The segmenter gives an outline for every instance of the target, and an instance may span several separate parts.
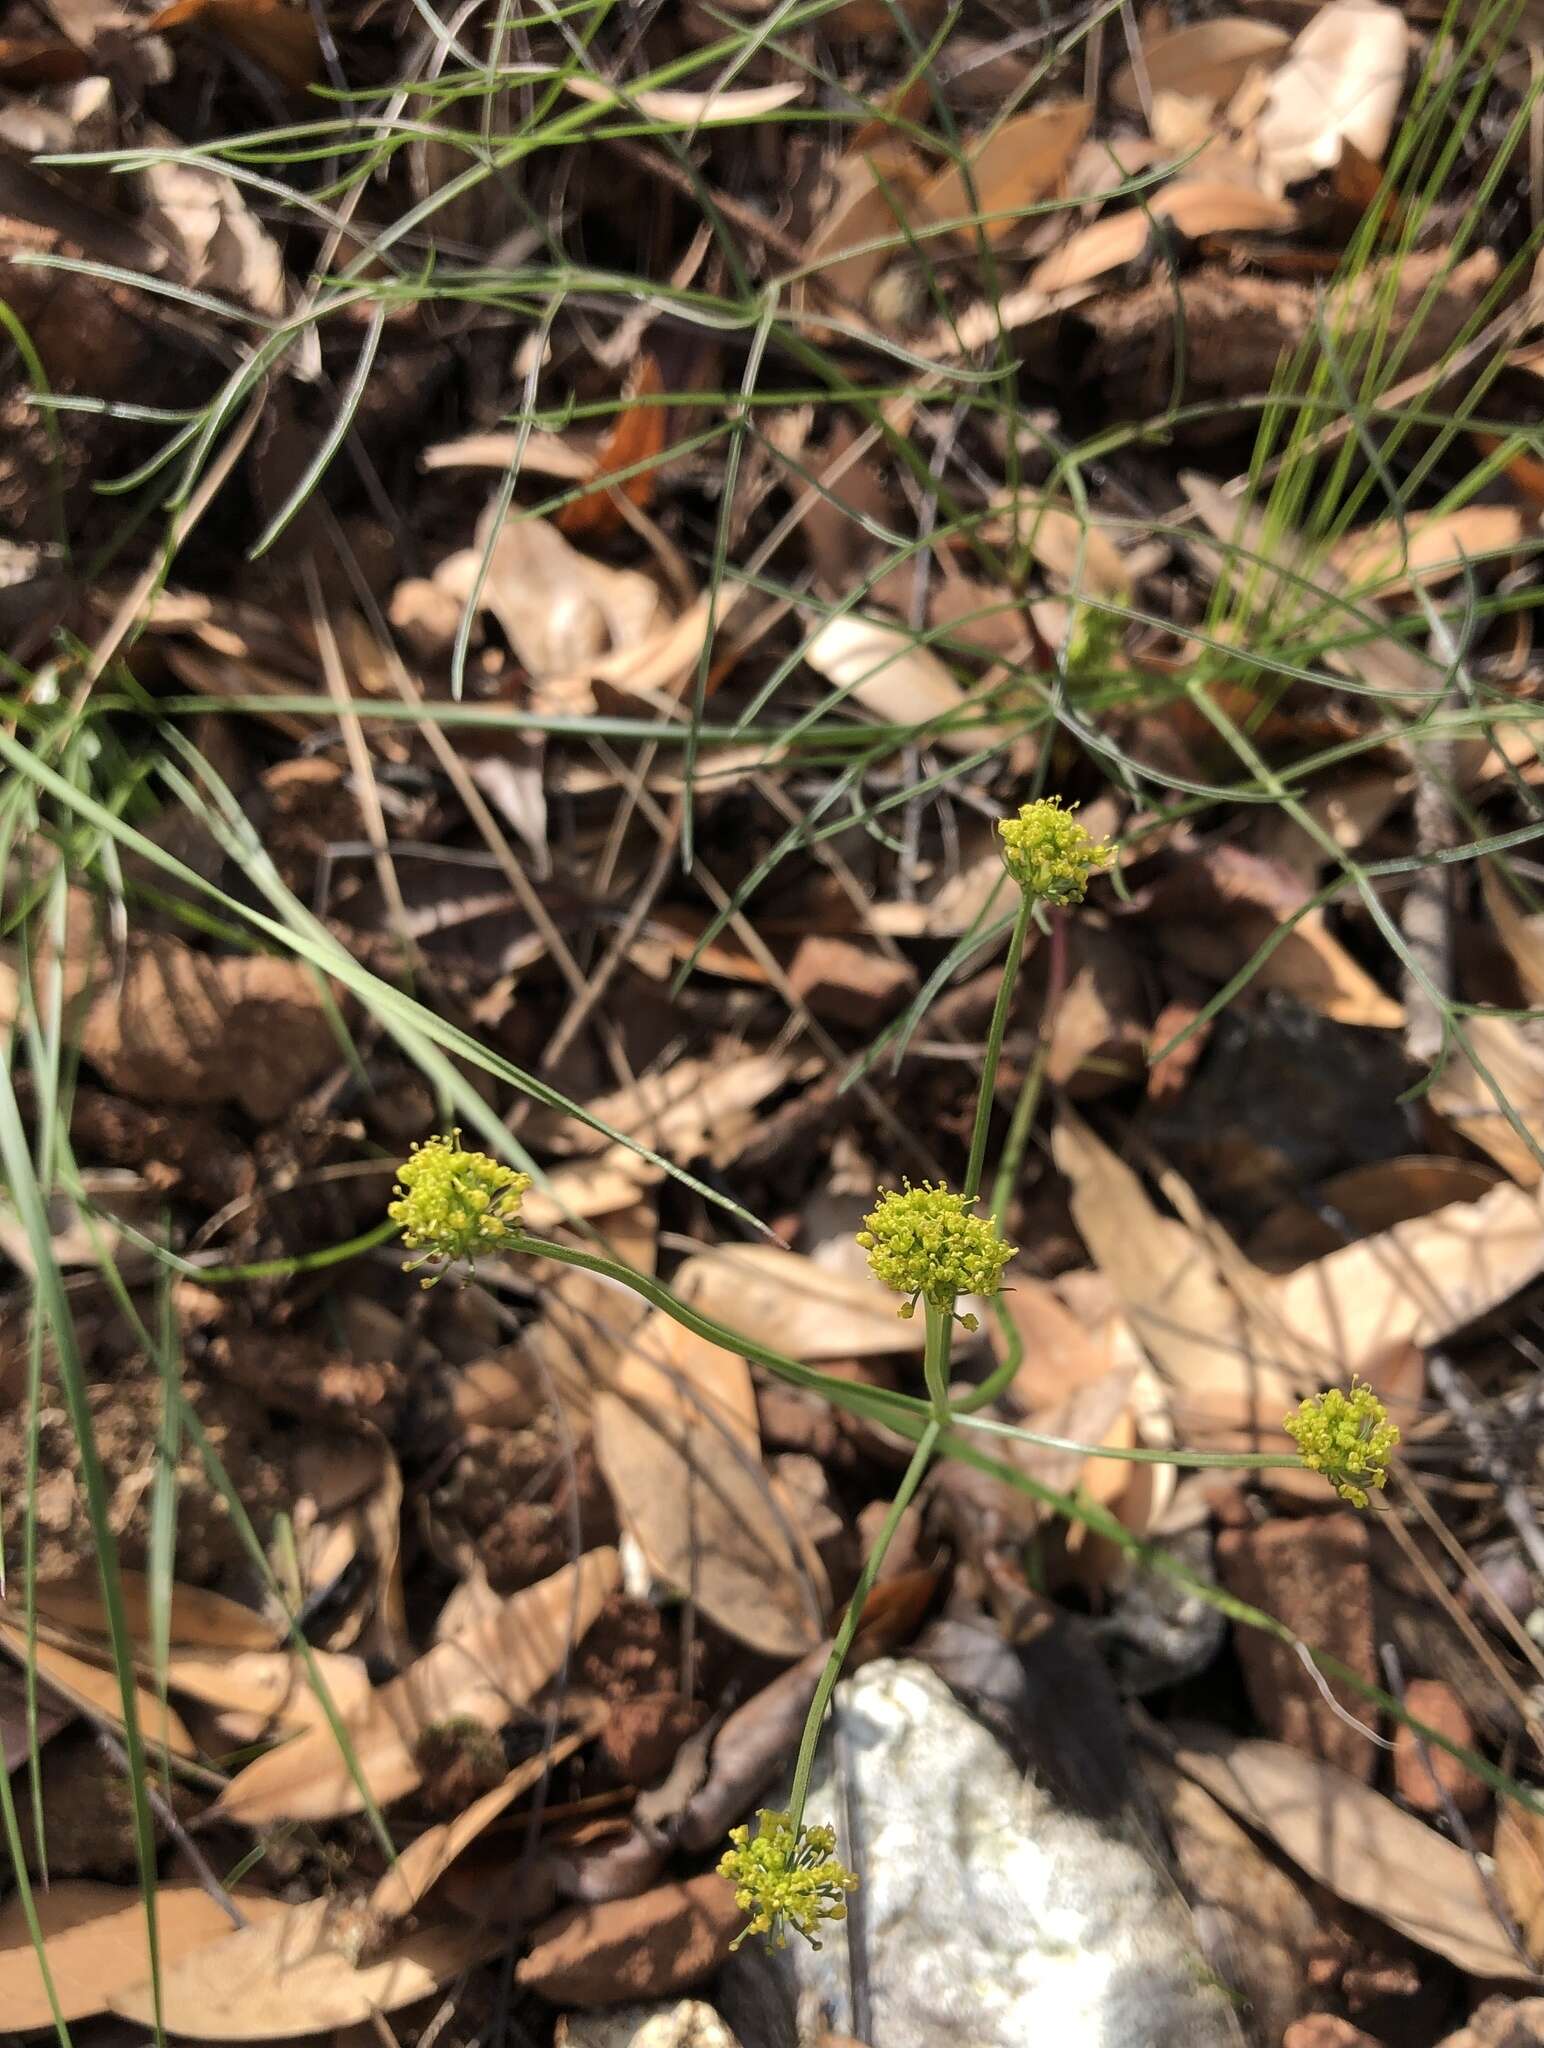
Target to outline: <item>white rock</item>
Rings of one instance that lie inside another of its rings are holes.
[[[601,2011],[568,2014],[558,2021],[555,2048],[740,2048],[736,2039],[713,2008],[699,2000],[684,2000],[674,2003],[637,2004]]]
[[[798,1979],[799,2040],[812,2043],[824,2026],[896,2048],[1033,2048],[1235,2048],[1241,2037],[1227,2002],[1210,1984],[1187,1909],[1134,1823],[1093,1819],[1060,1806],[1034,1778],[1022,1775],[1002,1746],[927,1666],[914,1661],[880,1661],[840,1686],[806,1815],[836,1827],[843,1856],[863,1874],[849,1922],[826,1929],[818,1954],[794,1938],[786,1954]],[[854,2012],[855,1967],[867,1989],[868,2011]],[[832,1768],[839,1758],[840,1802]]]

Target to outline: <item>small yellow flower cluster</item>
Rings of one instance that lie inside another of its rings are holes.
[[[1285,1418],[1284,1427],[1296,1444],[1304,1466],[1324,1476],[1343,1499],[1364,1510],[1369,1504],[1368,1487],[1380,1490],[1385,1486],[1389,1456],[1401,1438],[1398,1428],[1388,1420],[1386,1407],[1369,1386],[1353,1378],[1349,1394],[1336,1388],[1304,1399],[1297,1410]]]
[[[909,1298],[899,1313],[911,1317],[919,1296],[935,1308],[950,1312],[959,1294],[995,1295],[1000,1289],[1003,1269],[1018,1249],[1002,1239],[993,1220],[971,1214],[972,1202],[942,1186],[926,1182],[914,1188],[908,1181],[901,1192],[883,1192],[856,1240],[866,1251],[870,1268],[883,1283]],[[975,1317],[961,1318],[969,1330],[976,1327]]]
[[[409,1269],[426,1263],[436,1267],[422,1283],[429,1287],[447,1267],[499,1248],[519,1218],[522,1194],[531,1186],[531,1176],[503,1165],[483,1153],[461,1149],[459,1129],[414,1146],[408,1160],[398,1169],[396,1196],[386,1213],[401,1230],[406,1248],[424,1255],[409,1263]]]
[[[1001,819],[998,826],[1006,869],[1027,895],[1059,906],[1082,902],[1091,873],[1109,865],[1115,855],[1108,842],[1094,840],[1075,818],[1076,806],[1064,809],[1059,798],[1047,798],[1022,806],[1016,817]]]
[[[815,1930],[824,1919],[839,1923],[847,1918],[845,1895],[856,1889],[859,1879],[835,1859],[835,1831],[822,1825],[794,1827],[787,1813],[761,1810],[754,1838],[748,1826],[737,1826],[728,1833],[733,1847],[724,1853],[717,1871],[736,1886],[736,1904],[753,1916],[732,1947],[754,1933],[767,1937],[770,1946],[787,1947],[787,1927],[791,1926],[818,1950]]]

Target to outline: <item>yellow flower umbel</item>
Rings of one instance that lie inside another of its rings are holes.
[[[949,1312],[960,1294],[995,1295],[1000,1289],[1003,1269],[1018,1249],[1002,1239],[993,1220],[971,1214],[972,1202],[942,1186],[925,1182],[914,1188],[908,1181],[901,1192],[883,1192],[856,1240],[866,1251],[870,1268],[883,1283],[909,1298],[899,1313],[910,1318],[919,1296],[934,1308]],[[974,1315],[961,1318],[968,1330],[978,1327]]]
[[[1115,855],[1108,842],[1094,840],[1075,818],[1076,806],[1064,809],[1059,798],[1046,798],[1022,806],[1016,817],[999,820],[1004,863],[1010,875],[1029,896],[1054,905],[1070,905],[1082,902],[1091,873],[1109,865]]]
[[[408,1263],[408,1270],[427,1264],[435,1268],[422,1283],[430,1287],[449,1266],[498,1249],[518,1222],[522,1196],[531,1185],[531,1176],[503,1165],[483,1153],[461,1149],[459,1129],[415,1145],[408,1160],[398,1170],[396,1196],[386,1213],[401,1230],[406,1247],[423,1255]]]
[[[1304,1466],[1324,1476],[1343,1499],[1364,1510],[1369,1504],[1368,1487],[1381,1491],[1386,1482],[1388,1459],[1401,1438],[1397,1426],[1388,1420],[1386,1407],[1369,1386],[1353,1378],[1349,1394],[1336,1388],[1304,1399],[1297,1410],[1284,1419],[1285,1430],[1294,1439]]]
[[[818,1950],[815,1929],[825,1920],[840,1922],[847,1918],[845,1898],[860,1881],[835,1858],[835,1831],[822,1825],[794,1827],[787,1813],[761,1810],[754,1838],[748,1826],[738,1826],[728,1832],[732,1846],[722,1857],[717,1870],[736,1887],[736,1904],[753,1917],[731,1946],[736,1949],[750,1934],[764,1935],[771,1946],[785,1948],[790,1925]]]

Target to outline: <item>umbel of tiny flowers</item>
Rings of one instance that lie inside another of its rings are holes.
[[[833,1829],[820,1825],[795,1827],[788,1813],[761,1810],[754,1835],[745,1824],[729,1830],[730,1847],[721,1858],[717,1871],[736,1886],[736,1904],[753,1917],[731,1945],[735,1949],[751,1934],[764,1935],[772,1947],[787,1947],[787,1928],[791,1927],[818,1949],[815,1931],[822,1921],[840,1922],[847,1918],[846,1897],[860,1881],[835,1858],[836,1839]]]
[[[1005,867],[1027,896],[1057,906],[1082,902],[1091,874],[1113,861],[1113,848],[1105,841],[1093,839],[1075,817],[1076,806],[1066,807],[1054,796],[1023,805],[1015,817],[1001,819],[998,825]]]
[[[405,1247],[423,1255],[408,1262],[408,1271],[427,1264],[433,1268],[421,1284],[431,1286],[448,1268],[499,1248],[519,1219],[522,1196],[531,1185],[531,1176],[501,1164],[484,1153],[461,1148],[459,1129],[416,1145],[397,1173],[396,1197],[386,1213],[401,1230]]]
[[[882,1192],[855,1241],[867,1251],[869,1267],[882,1282],[908,1298],[898,1313],[910,1318],[918,1298],[948,1314],[960,1294],[995,1295],[1000,1289],[1003,1269],[1018,1249],[1002,1238],[993,1219],[972,1214],[974,1202],[940,1184],[903,1182],[903,1190]],[[960,1319],[969,1331],[977,1328],[977,1318],[968,1314]]]
[[[1349,1393],[1335,1388],[1304,1399],[1297,1410],[1284,1419],[1284,1427],[1296,1444],[1304,1466],[1324,1476],[1343,1499],[1364,1510],[1369,1505],[1368,1487],[1381,1491],[1386,1483],[1388,1460],[1401,1435],[1398,1429],[1388,1418],[1386,1407],[1369,1386],[1353,1378]]]

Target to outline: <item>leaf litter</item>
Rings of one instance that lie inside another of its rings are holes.
[[[404,10],[357,20],[185,0],[132,29],[79,7],[23,20],[0,55],[0,264],[27,342],[0,393],[0,629],[41,762],[84,777],[104,809],[11,843],[4,991],[20,1111],[42,1159],[68,1134],[82,1175],[52,1206],[121,1562],[138,1722],[178,1781],[157,1875],[165,2020],[176,2037],[255,2041],[477,2015],[512,1927],[521,2025],[544,2041],[582,2007],[690,1991],[715,1971],[738,1924],[710,1867],[724,1831],[774,1791],[905,1446],[866,1416],[785,1387],[596,1274],[523,1259],[421,1294],[374,1241],[396,1160],[453,1116],[530,1154],[529,1225],[654,1273],[696,1309],[855,1391],[920,1394],[920,1332],[840,1249],[879,1186],[959,1174],[1001,935],[996,821],[1032,793],[1066,791],[1122,850],[1072,931],[1035,933],[1012,996],[990,1166],[1023,1087],[1033,1111],[1007,1192],[1013,1329],[957,1338],[956,1385],[1012,1366],[987,1420],[1109,1450],[1276,1449],[1300,1393],[1365,1378],[1405,1432],[1397,1513],[1463,1643],[1521,1697],[1538,1670],[1527,1335],[1539,1273],[1543,953],[1528,842],[1538,761],[1536,367],[1514,50],[1434,197],[1402,133],[1468,76],[1431,12],[1336,0],[1276,20],[1206,8],[1016,35],[971,3],[923,63],[940,10],[845,4],[770,33],[764,10],[599,27],[581,58],[555,22],[434,55],[433,140],[327,176],[223,143],[315,113],[308,86],[399,77],[419,34]],[[1279,2017],[1427,2048],[1445,1966],[1489,1987],[1538,1962],[1538,1852],[1529,1808],[1480,1783],[1460,1826],[1380,1749],[1278,1640],[1299,1717],[1262,1702],[1236,1556],[1265,1531],[1286,1585],[1321,1553],[1331,1504],[1292,1473],[1199,1473],[979,1436],[1038,1496],[950,1464],[909,1511],[906,1566],[875,1589],[856,1654],[904,1653],[932,1603],[990,1615],[1032,1661],[1044,1602],[1071,1601],[1182,1742],[1178,1761],[1295,1872],[1364,1914],[1334,1969],[1299,1969]],[[3,1312],[6,1758],[22,1784],[32,1659],[46,1815],[82,1745],[123,1733],[89,1512],[45,1338],[33,1583],[25,1579],[31,1242],[8,1209]],[[36,1894],[67,2016],[153,2020],[138,1894],[63,1875]],[[97,483],[148,464],[174,421],[203,419],[255,334],[282,346],[212,499],[197,482],[164,561]],[[474,50],[528,150],[492,176],[457,108]],[[1199,1632],[1151,1609],[1155,1550],[1232,1589]],[[1404,1590],[1378,1581],[1411,1710],[1444,1680]],[[15,1897],[0,1957],[8,2023],[50,2023]],[[247,1856],[240,1931],[185,1866],[188,1841]],[[1422,866],[1441,854],[1446,948],[1410,970]],[[1484,1762],[1538,1780],[1525,1722],[1471,1716]],[[162,1449],[177,1376],[251,1528],[189,1438]],[[1491,1435],[1455,1429],[1435,1362],[1458,1360]],[[75,1086],[59,1092],[43,1058],[54,971]],[[1447,1025],[1434,1075],[1409,1054],[1433,981]],[[1339,1775],[1296,1732],[1328,1718],[1356,1769]],[[176,1544],[156,1522],[161,1463],[176,1469]],[[513,1075],[535,1075],[593,1121],[529,1100]],[[182,1262],[161,1305],[145,1243]],[[319,322],[318,280],[358,268]]]

